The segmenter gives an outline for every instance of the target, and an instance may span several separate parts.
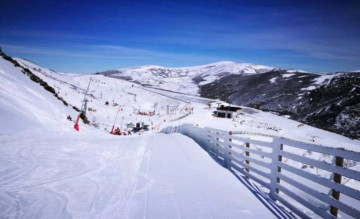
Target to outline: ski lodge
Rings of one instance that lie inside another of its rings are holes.
[[[220,108],[219,106],[215,112],[214,110],[214,115],[215,117],[224,118],[234,118],[236,115],[241,109],[241,107],[229,106],[220,105]]]

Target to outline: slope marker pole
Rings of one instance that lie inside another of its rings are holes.
[[[84,97],[80,112],[77,117],[77,119],[74,125],[74,129],[77,131],[79,131],[79,126],[78,122],[81,114],[84,113],[84,115],[86,115],[87,103],[88,100],[86,99],[87,93],[88,93],[91,81],[92,80],[90,76],[90,78],[89,83],[86,91]]]
[[[114,128],[118,115],[120,109],[120,105],[117,111],[117,112],[114,123],[113,124],[110,134],[114,134],[113,129],[114,131]]]

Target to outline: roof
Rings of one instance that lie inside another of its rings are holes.
[[[217,110],[221,110],[228,111],[237,112],[235,111],[241,110],[241,107],[230,106],[226,106],[222,105],[221,106],[217,108]]]

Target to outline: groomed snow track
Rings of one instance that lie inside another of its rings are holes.
[[[202,148],[189,138],[180,134],[157,134],[140,137],[112,137],[99,136],[80,138],[74,136],[64,139],[62,135],[57,135],[53,133],[43,133],[30,132],[22,134],[23,138],[19,139],[17,135],[1,136],[0,159],[0,207],[1,217],[8,218],[67,218],[71,217],[94,218],[254,218],[266,218],[283,217],[267,207],[255,197],[253,193],[228,171],[216,163]],[[31,140],[30,136],[38,136],[36,140]]]

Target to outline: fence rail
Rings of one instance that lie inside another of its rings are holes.
[[[320,216],[326,218],[336,218],[339,211],[349,216],[356,218],[360,218],[359,204],[360,204],[360,191],[354,188],[349,187],[340,183],[343,176],[360,182],[360,172],[349,168],[343,165],[345,158],[348,163],[360,161],[360,153],[339,148],[334,148],[291,140],[273,136],[270,141],[257,140],[242,136],[237,136],[232,133],[227,131],[209,128],[201,128],[186,124],[179,127],[170,127],[164,132],[170,132],[175,131],[186,135],[193,139],[198,143],[224,166],[235,173],[240,173],[248,179],[252,180],[266,188],[270,197],[274,200],[278,201],[302,218],[309,218],[309,215],[298,209],[299,204]],[[288,162],[284,162],[284,159],[303,165],[309,165],[313,168],[317,168],[330,173],[328,178],[316,175]],[[310,153],[314,152],[323,154],[333,159],[330,163],[299,155],[298,150],[300,150]],[[317,186],[324,187],[327,192],[318,190]],[[305,181],[313,183],[309,186]],[[340,198],[340,194],[345,197],[347,198]],[[288,187],[288,185],[296,189],[295,190]],[[349,198],[354,200],[349,202]],[[316,185],[313,189],[313,184]],[[294,206],[294,201],[297,202]]]

